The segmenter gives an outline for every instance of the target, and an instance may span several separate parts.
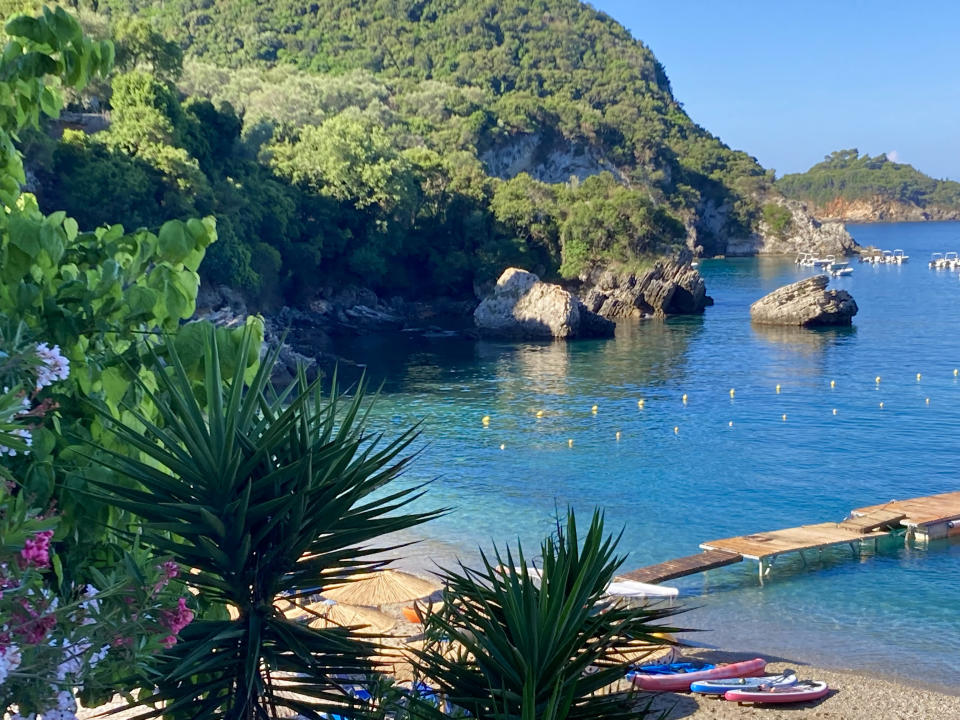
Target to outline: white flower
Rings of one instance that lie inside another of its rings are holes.
[[[19,437],[23,439],[28,448],[32,445],[32,434],[27,428],[16,428],[8,432],[10,435]],[[0,445],[0,456],[5,454],[14,457],[17,455],[17,451],[4,445]],[[30,450],[26,450],[24,454],[29,454]]]
[[[42,720],[77,720],[77,717],[74,711],[68,710],[61,710],[49,710],[42,713]]]
[[[57,710],[67,710],[73,712],[75,712],[77,708],[77,704],[74,696],[72,692],[68,690],[62,690],[57,695]]]
[[[45,343],[38,343],[35,350],[42,364],[38,369],[36,391],[52,384],[58,380],[65,380],[69,375],[69,360],[62,355],[59,346],[50,347]]]

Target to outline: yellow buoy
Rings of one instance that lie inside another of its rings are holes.
[[[486,415],[484,415],[481,421],[484,426],[488,426],[490,423],[490,416]]]
[[[680,427],[676,426],[674,428],[674,433],[677,434],[678,434],[679,430],[679,428]]]
[[[835,388],[835,380],[831,380],[830,383],[830,385],[831,389]]]
[[[682,401],[685,405],[686,404],[688,399],[688,396],[685,392],[682,396]]]
[[[568,439],[568,447],[572,448],[574,443],[573,439]]]
[[[729,427],[733,427],[733,421],[729,421],[728,424]]]
[[[775,386],[775,390],[777,394],[779,394],[781,390],[781,386],[782,385],[778,384]]]
[[[920,381],[922,377],[921,373],[918,372],[916,375],[916,379],[918,382]]]
[[[542,410],[538,410],[536,414],[537,419],[538,418],[542,418],[544,415],[544,411]]]
[[[735,396],[735,389],[731,388],[729,392],[729,394],[732,400]]]
[[[881,381],[881,379],[879,375],[875,377],[875,383],[879,384]]]
[[[621,438],[621,432],[619,431],[617,431],[615,436],[617,441],[619,441]]]
[[[505,444],[502,443],[500,446],[500,451],[505,450]]]
[[[592,406],[591,409],[592,414],[597,414],[598,410],[598,406],[596,404]]]
[[[837,410],[835,407],[832,411],[833,416],[834,415],[837,415]]]
[[[929,405],[930,403],[930,398],[928,397],[926,398],[925,399],[925,404]]]
[[[637,401],[638,407],[640,409],[644,408],[644,403],[645,403],[644,399],[640,399]]]
[[[956,378],[960,373],[960,369],[956,369],[956,367],[953,372],[953,374]]]
[[[881,401],[879,404],[879,408],[882,409],[884,408],[884,403]]]
[[[782,420],[785,421],[787,420],[787,415],[785,414],[782,415]]]

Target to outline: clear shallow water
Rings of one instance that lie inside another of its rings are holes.
[[[609,529],[623,528],[622,551],[629,554],[626,570],[695,552],[703,541],[806,523],[840,520],[853,508],[899,498],[960,490],[960,382],[952,373],[960,364],[960,278],[926,267],[931,252],[960,249],[960,223],[850,226],[859,243],[906,250],[912,261],[902,267],[855,264],[854,275],[831,283],[852,293],[861,308],[852,328],[811,331],[750,326],[748,304],[774,288],[809,274],[786,259],[705,260],[700,268],[716,304],[702,317],[621,325],[614,340],[532,344],[362,339],[340,352],[366,364],[372,379],[386,382],[374,423],[390,432],[422,419],[425,447],[406,482],[435,478],[425,503],[455,510],[418,531],[435,557],[474,559],[477,547],[519,539],[531,549],[551,530],[556,510],[572,504],[585,521],[594,505],[604,507]],[[960,645],[960,542],[941,542],[915,548],[893,539],[855,560],[847,547],[825,554],[823,562],[804,567],[799,558],[778,559],[771,581],[760,587],[753,562],[675,581],[694,610],[680,617],[681,625],[709,630],[689,637],[698,642],[907,677],[960,691],[954,668]]]

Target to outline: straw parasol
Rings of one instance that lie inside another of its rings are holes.
[[[312,603],[301,607],[287,601],[283,611],[288,620],[303,620],[308,622],[309,627],[317,629],[337,626],[342,627],[350,627],[363,626],[364,630],[377,633],[385,633],[396,625],[396,619],[375,609],[331,602]]]
[[[322,594],[326,598],[355,605],[372,606],[380,606],[412,601],[429,596],[440,588],[433,583],[416,576],[396,570],[388,569],[356,575],[346,580],[343,585],[324,590]]]

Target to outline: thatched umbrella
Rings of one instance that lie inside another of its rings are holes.
[[[312,628],[325,628],[335,626],[346,627],[363,626],[363,630],[380,634],[385,633],[392,629],[397,623],[396,619],[386,614],[371,608],[353,606],[339,603],[331,605],[319,603],[307,607],[319,613],[321,617],[317,617],[310,613],[311,621],[307,624]]]
[[[329,589],[324,589],[322,594],[326,598],[354,605],[379,606],[407,602],[426,597],[437,591],[439,587],[431,582],[410,574],[390,569],[353,576],[345,581],[343,585]]]

